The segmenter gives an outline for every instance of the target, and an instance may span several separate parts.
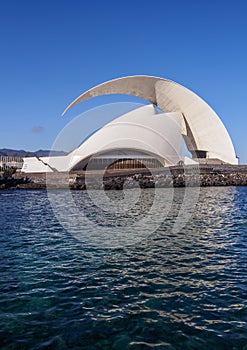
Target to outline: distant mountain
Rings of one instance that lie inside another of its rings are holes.
[[[0,149],[0,156],[10,156],[29,157],[33,157],[35,156],[40,157],[52,155],[53,156],[59,156],[66,155],[67,153],[62,151],[58,151],[42,150],[38,150],[34,152],[22,150],[5,149],[4,147],[4,149]]]

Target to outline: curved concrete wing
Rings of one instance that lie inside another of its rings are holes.
[[[155,77],[147,76],[132,76],[111,80],[99,85],[87,91],[74,100],[64,111],[62,114],[63,115],[70,109],[76,105],[91,98],[98,96],[112,94],[124,94],[136,96],[145,99],[151,103],[156,104],[156,95],[154,87],[157,80],[163,80],[165,79]]]
[[[181,130],[183,123],[183,118],[181,113],[177,113],[157,114],[153,105],[144,105],[121,116],[108,123],[83,142],[80,146],[66,156],[60,156],[24,158],[24,164],[22,171],[27,173],[34,172],[50,172],[57,171],[59,172],[70,171],[80,163],[84,161],[86,165],[90,158],[102,154],[125,150],[127,155],[130,150],[140,152],[155,158],[159,159],[161,163],[167,166],[177,164],[182,158],[182,141]]]
[[[161,109],[167,111],[165,112],[179,111],[183,114],[187,127],[187,135],[185,135],[185,140],[188,148],[191,152],[200,151],[207,151],[207,158],[216,158],[228,163],[237,164],[238,161],[236,157],[234,148],[230,137],[224,125],[218,116],[207,103],[192,91],[176,83],[169,81],[158,81],[155,85],[157,104]]]
[[[132,95],[143,98],[159,107],[165,112],[179,112],[183,114],[186,126],[186,131],[184,131],[184,137],[188,148],[194,156],[201,152],[205,153],[208,159],[217,158],[224,162],[234,164],[238,164],[233,145],[230,137],[225,127],[217,115],[206,102],[193,92],[181,85],[172,81],[157,77],[147,76],[130,76],[109,81],[93,88],[82,94],[67,107],[63,114],[68,110],[79,103],[96,96],[111,94],[125,94]]]
[[[83,160],[95,155],[116,150],[120,150],[129,149],[144,152],[149,155],[158,157],[162,163],[170,166],[178,163],[182,158],[181,125],[182,116],[178,113],[170,113],[166,115],[157,113],[152,105],[141,107],[113,120],[113,121],[107,124],[95,133],[80,146],[70,154],[70,158],[69,165],[67,169],[68,171],[72,170],[75,166]]]

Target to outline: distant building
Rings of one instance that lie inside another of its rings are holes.
[[[0,168],[4,170],[10,168],[16,168],[17,170],[21,170],[23,166],[23,158],[18,156],[0,156]]]
[[[134,110],[117,118],[104,126],[88,138],[76,149],[66,156],[36,157],[24,158],[22,172],[57,172],[79,170],[88,168],[93,170],[102,168],[121,169],[131,168],[168,166],[180,164],[207,163],[217,163],[238,164],[238,160],[230,137],[225,127],[220,119],[207,103],[190,90],[174,82],[161,78],[145,76],[132,76],[109,81],[86,92],[69,105],[65,111],[77,104],[95,96],[110,94],[126,94],[141,97],[152,103]],[[182,138],[183,138],[191,155],[191,159],[182,156]],[[159,107],[164,113],[157,113],[155,106]]]

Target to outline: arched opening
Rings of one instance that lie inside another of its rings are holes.
[[[84,159],[75,165],[71,170],[72,171],[98,170],[107,170],[111,171],[116,170],[122,170],[139,169],[150,168],[154,169],[162,168],[165,164],[154,155],[150,155],[146,153],[139,151],[128,150],[124,149],[125,150],[116,150],[95,155],[86,159]]]

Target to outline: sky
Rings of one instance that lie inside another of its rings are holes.
[[[134,101],[128,96],[116,98],[111,96],[95,98],[77,106],[62,118],[61,114],[67,105],[82,93],[92,87],[111,79],[131,75],[153,75],[173,80],[196,92],[213,108],[223,121],[232,138],[236,152],[242,164],[247,164],[247,139],[246,135],[247,125],[247,64],[247,23],[246,18],[247,4],[245,0],[226,1],[220,0],[171,0],[126,0],[122,1],[110,0],[0,0],[0,148],[22,149],[33,151],[40,149],[50,149],[59,132],[79,113],[103,103],[122,101]]]

